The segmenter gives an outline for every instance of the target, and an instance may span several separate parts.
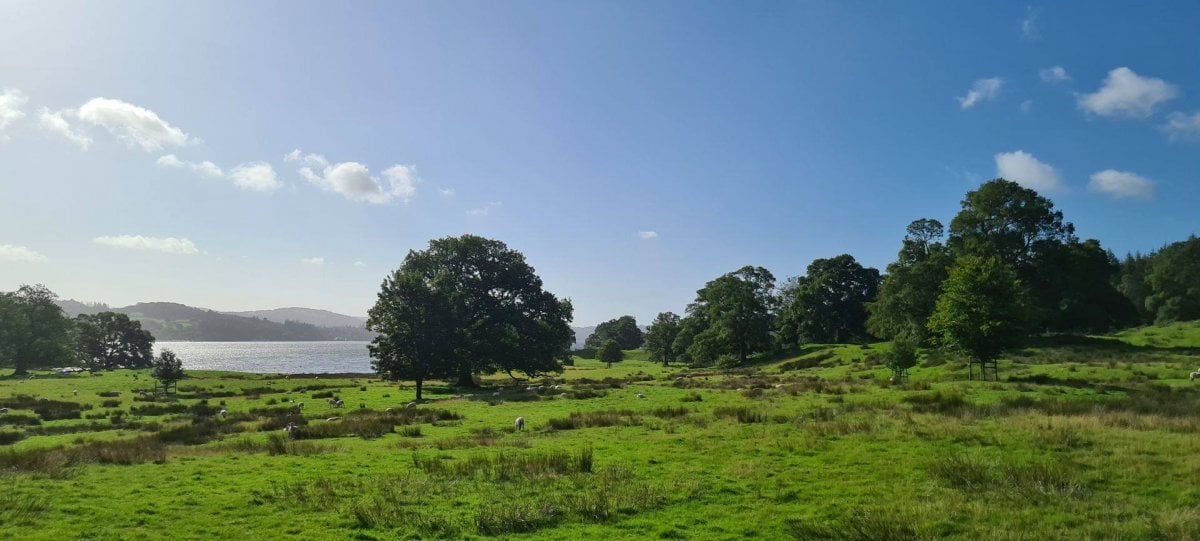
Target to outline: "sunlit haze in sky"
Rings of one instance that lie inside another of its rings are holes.
[[[925,216],[950,222],[965,192],[1000,175],[1050,196],[1083,238],[1096,238],[1114,252],[1147,251],[1200,232],[1200,3],[1082,2],[573,2],[6,2],[0,3],[0,291],[42,282],[63,297],[118,305],[167,300],[223,311],[302,306],[365,316],[384,275],[431,238],[472,233],[495,238],[524,253],[552,293],[574,300],[576,324],[586,325],[630,313],[646,324],[659,310],[681,312],[705,281],[748,264],[766,266],[779,280],[802,273],[811,259],[847,253],[880,270],[896,256],[906,223]]]

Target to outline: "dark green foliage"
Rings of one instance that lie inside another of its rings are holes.
[[[1137,311],[1129,299],[1120,293],[1116,286],[1120,267],[1113,255],[1103,249],[1098,241],[1090,239],[1084,242],[1070,241],[1060,244],[1046,244],[1033,256],[1032,271],[1021,277],[1023,282],[1031,291],[1035,313],[1031,314],[1033,322],[1038,322],[1052,330],[1070,332],[1102,332],[1133,325],[1138,321]]]
[[[776,326],[782,346],[795,346],[802,342],[837,343],[860,340],[866,336],[866,305],[877,297],[880,278],[878,270],[860,265],[852,256],[844,254],[828,259],[817,259],[809,265],[805,276],[791,278],[782,288],[781,299],[782,309]]]
[[[644,340],[643,334],[634,317],[628,315],[598,324],[594,331],[585,341],[585,347],[592,348],[598,348],[608,339],[614,340],[620,345],[621,349],[630,350],[642,347]]]
[[[964,256],[959,258],[945,283],[934,312],[928,323],[929,331],[938,342],[949,349],[967,354],[983,367],[994,360],[1003,352],[1019,345],[1027,333],[1028,310],[1025,291],[1015,274],[998,259]]]
[[[1145,299],[1146,307],[1157,323],[1200,319],[1200,238],[1193,236],[1187,240],[1175,243],[1164,248],[1153,257],[1146,278],[1151,294]]]
[[[732,273],[728,273],[709,282],[697,294],[695,302],[688,307],[688,316],[680,335],[688,343],[687,352],[689,365],[710,365],[722,356],[730,356],[738,365],[745,364],[749,355],[769,350],[772,346],[772,334],[773,316],[777,303],[774,293],[775,281],[773,276],[766,268],[747,266]]]
[[[646,332],[644,346],[651,360],[660,362],[665,366],[674,361],[678,355],[679,351],[676,347],[676,339],[682,329],[680,316],[671,312],[664,312],[658,314]]]
[[[74,325],[56,303],[57,296],[43,285],[24,285],[14,292],[0,294],[0,366],[14,368],[17,375],[26,374],[29,368],[70,366],[74,364]]]
[[[624,354],[618,343],[614,340],[610,339],[601,344],[597,353],[598,360],[607,363],[610,369],[613,362],[621,362],[624,358]]]
[[[574,334],[569,325],[573,309],[569,301],[559,299],[542,289],[542,282],[521,254],[500,242],[470,235],[433,240],[425,251],[410,251],[402,266],[385,279],[374,307],[369,312],[368,328],[380,334],[369,347],[375,371],[388,380],[415,379],[418,399],[425,379],[455,376],[460,386],[474,386],[473,374],[520,371],[531,377],[561,370],[561,361],[568,358]]]
[[[900,383],[906,380],[908,370],[916,365],[917,359],[917,350],[919,343],[917,338],[911,334],[905,333],[898,336],[893,340],[892,348],[887,357],[887,364],[893,373],[893,382]]]
[[[885,339],[891,339],[903,333],[908,333],[923,341],[927,335],[926,326],[929,317],[932,313],[943,282],[952,263],[952,259],[945,245],[940,242],[943,235],[943,225],[936,220],[922,219],[909,224],[897,261],[887,266],[887,276],[883,281],[876,301],[868,304],[867,330],[873,335]]]
[[[84,314],[78,315],[75,321],[77,329],[77,349],[86,366],[91,370],[108,370],[120,368],[145,368],[150,366],[153,359],[152,350],[154,339],[150,332],[142,329],[140,322],[133,320],[126,314],[107,311],[92,315]]]
[[[1074,241],[1074,225],[1064,221],[1062,212],[1055,210],[1052,202],[1031,189],[1025,188],[1014,182],[1003,179],[995,179],[968,193],[962,203],[962,209],[951,222],[948,245],[955,256],[972,255],[982,257],[994,257],[1023,276],[1033,268],[1037,252],[1046,246]]]
[[[153,361],[151,376],[164,386],[164,390],[169,390],[170,386],[183,379],[185,376],[181,361],[170,349],[164,349],[160,353]]]

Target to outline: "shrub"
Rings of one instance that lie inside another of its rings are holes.
[[[105,408],[116,408],[121,406],[121,400],[104,400],[101,405]]]
[[[764,413],[752,410],[745,407],[719,407],[714,409],[713,413],[714,417],[721,418],[734,418],[740,423],[748,424],[764,422],[768,419]]]
[[[114,398],[119,396],[121,392],[115,391],[105,391],[98,393],[98,396],[104,398]]]

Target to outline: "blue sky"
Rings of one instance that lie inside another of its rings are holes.
[[[225,311],[302,305],[362,315],[372,303],[382,277],[431,238],[470,233],[496,238],[525,253],[553,293],[574,299],[577,324],[590,324],[627,313],[646,321],[661,310],[681,311],[705,281],[746,264],[767,266],[779,279],[802,273],[812,259],[846,253],[880,269],[893,259],[908,221],[929,216],[949,222],[966,191],[1002,173],[1051,197],[1083,237],[1094,237],[1116,252],[1147,251],[1200,230],[1200,3],[848,2],[194,2],[8,2],[0,5],[0,287],[43,282],[65,297],[120,305],[166,299]]]

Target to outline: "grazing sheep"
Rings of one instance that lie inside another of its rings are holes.
[[[8,408],[0,408],[0,414],[6,414],[9,412]]]
[[[417,402],[413,401],[406,404],[405,407],[406,410],[412,410],[416,408],[417,406]]]
[[[645,395],[642,393],[637,393],[637,395],[636,395],[638,399],[645,399]]]
[[[291,432],[296,430],[299,428],[296,424],[292,423],[288,423],[283,429],[284,432]]]
[[[501,395],[501,392],[498,390],[492,394],[493,397],[497,397]]]
[[[385,413],[389,413],[389,414],[393,412],[393,408],[389,407],[385,409]]]
[[[223,418],[225,418],[227,415],[227,411],[226,409],[222,409],[219,411],[219,415]]]
[[[515,421],[514,426],[517,432],[522,432],[525,425],[524,417],[518,417]]]
[[[530,386],[528,387],[527,387],[526,391],[531,392],[535,392],[539,389],[535,386]]]
[[[334,422],[339,420],[339,417],[335,416],[326,419],[327,422]]]
[[[562,386],[561,384],[557,384],[553,386],[553,390],[560,390]]]
[[[1196,370],[1198,371],[1193,371],[1190,375],[1190,381],[1194,381],[1199,378],[1200,378],[1200,369]]]
[[[304,408],[304,404],[303,402],[300,402],[296,404],[299,409],[303,409]]]
[[[336,401],[335,406],[335,407],[340,408],[344,407],[344,401],[340,399]]]

